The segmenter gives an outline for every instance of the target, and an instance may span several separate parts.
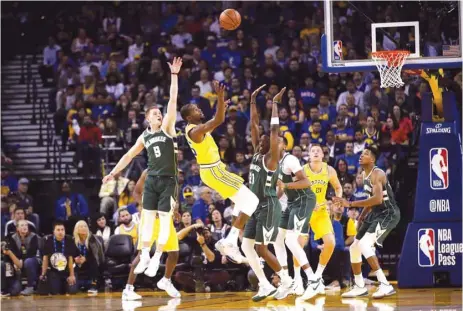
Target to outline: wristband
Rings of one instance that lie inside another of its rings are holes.
[[[178,73],[172,73],[171,71],[171,75],[178,75]]]
[[[205,244],[205,243],[201,244],[200,245],[201,249]]]
[[[271,125],[279,125],[279,118],[277,117],[272,117],[271,120]]]
[[[285,190],[288,189],[288,184],[286,183],[285,182],[284,187]]]

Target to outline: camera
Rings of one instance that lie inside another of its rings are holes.
[[[8,251],[10,249],[9,246],[8,242],[4,241],[1,242],[1,247],[2,251]]]
[[[204,233],[204,228],[202,227],[200,227],[196,229],[196,231],[199,235],[203,235]]]

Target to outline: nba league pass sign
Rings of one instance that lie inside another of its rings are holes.
[[[433,228],[423,228],[418,230],[418,265],[421,267],[448,266],[455,266],[457,263],[457,254],[461,254],[463,250],[463,243],[459,242],[455,242],[452,236],[452,228],[447,228],[437,229],[437,237],[436,232]]]

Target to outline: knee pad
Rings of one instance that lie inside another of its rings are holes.
[[[363,238],[359,241],[359,245],[362,255],[367,259],[375,255],[374,243],[375,239],[375,234],[366,233]]]
[[[362,257],[361,259],[362,253],[362,252],[359,245],[359,240],[354,240],[353,244],[349,247],[350,259],[351,263],[361,263],[362,261]]]
[[[253,214],[257,207],[259,203],[259,199],[257,197],[250,189],[243,185],[234,196],[230,198],[234,203],[235,201],[235,208],[238,208],[238,213],[242,212],[249,216]]]
[[[160,221],[159,235],[157,243],[161,245],[167,244],[166,243],[170,234],[170,223],[172,220],[171,214],[167,212],[158,212]]]
[[[291,231],[287,231],[286,236],[285,242],[295,258],[296,258],[299,264],[299,266],[303,266],[307,264],[308,262],[307,256],[303,248],[299,243],[298,239],[299,235],[297,232]]]

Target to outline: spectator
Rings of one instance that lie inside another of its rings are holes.
[[[233,158],[233,149],[231,145],[230,147],[230,142],[225,135],[221,135],[219,139],[218,147],[220,156],[222,161],[226,164],[230,164],[232,162]]]
[[[365,92],[364,95],[364,100],[365,112],[369,112],[373,106],[377,106],[386,108],[388,105],[388,97],[385,91],[385,89],[381,89],[380,86],[380,79],[375,77],[372,81],[370,89]]]
[[[48,39],[48,45],[44,48],[43,53],[43,64],[39,68],[39,72],[43,85],[44,86],[48,86],[48,80],[54,77],[53,67],[58,61],[57,54],[62,48],[56,44],[54,37],[50,36]]]
[[[314,144],[312,143],[323,145],[325,144],[325,140],[322,134],[322,124],[320,120],[314,120],[312,123],[311,127],[310,136],[309,138],[310,144]],[[304,135],[308,135],[305,133],[304,132],[301,136],[301,141],[303,136]]]
[[[191,188],[192,187],[187,186],[183,189],[183,193],[184,201],[181,206],[181,211],[190,213],[190,219],[193,207],[195,203],[195,200],[193,192]]]
[[[131,236],[134,246],[138,245],[137,244],[138,236],[138,225],[134,222],[132,220],[132,216],[129,212],[127,208],[120,208],[118,211],[118,217],[119,215],[118,221],[120,225],[115,229],[115,234],[123,234]]]
[[[275,39],[274,35],[269,33],[266,38],[266,48],[264,51],[264,55],[271,55],[272,57],[275,61],[277,60],[276,53],[280,48],[279,46],[275,45]]]
[[[13,219],[9,221],[5,224],[5,228],[4,235],[6,237],[14,234],[17,233],[18,224],[20,220],[25,220],[26,218],[26,213],[24,209],[24,208],[18,206],[14,208],[13,217]],[[27,224],[28,224],[29,232],[36,233],[37,231],[35,224],[30,221],[26,220]]]
[[[200,96],[205,96],[206,93],[212,93],[212,86],[211,82],[209,78],[209,72],[206,70],[201,70],[200,76],[200,80],[195,83],[200,89]]]
[[[204,186],[200,188],[200,199],[196,201],[192,208],[192,217],[194,222],[197,223],[201,223],[205,225],[208,224],[208,215],[209,213],[208,206],[213,203],[212,198],[212,190],[208,187]]]
[[[215,250],[214,245],[215,241],[212,239],[212,235],[209,228],[205,227],[201,232],[196,231],[196,240],[194,244],[188,245],[193,249],[192,254],[201,256],[204,260],[203,263],[205,267],[203,276],[205,284],[212,287],[212,290],[216,290],[219,288],[223,290],[223,287],[219,287],[219,285],[227,283],[230,277],[227,271],[222,269],[227,260],[225,256],[221,256],[219,252]],[[198,279],[194,279],[199,276],[193,272],[177,271],[175,275],[175,280],[182,285],[185,291],[193,292],[197,289],[195,285]],[[220,270],[212,270],[213,267],[223,267]]]
[[[363,99],[364,93],[356,89],[356,88],[355,84],[353,80],[348,80],[346,84],[347,91],[344,92],[339,95],[336,105],[336,109],[339,110],[339,106],[342,104],[347,104],[347,98],[349,94],[353,95],[355,99],[355,104],[359,109],[362,113],[364,110],[364,106]]]
[[[84,176],[86,176],[90,173],[99,174],[100,160],[100,150],[99,146],[102,142],[102,132],[100,128],[94,124],[90,116],[86,115],[84,118],[83,125],[80,130],[80,134],[78,140],[76,156],[77,162],[79,168],[83,168]]]
[[[366,128],[363,129],[363,132],[365,141],[365,145],[369,146],[374,144],[378,144],[380,140],[380,133],[377,128],[376,122],[373,116],[368,116],[367,119]]]
[[[76,54],[78,56],[79,53],[82,53],[88,48],[91,41],[87,36],[85,29],[81,28],[78,31],[78,36],[73,40],[71,48],[72,53]]]
[[[210,119],[213,117],[214,113],[209,101],[205,98],[200,95],[200,87],[197,85],[193,85],[191,88],[191,98],[188,103],[193,103],[197,105],[201,110],[203,112],[205,119]]]
[[[136,35],[135,38],[135,42],[134,44],[129,46],[128,53],[128,58],[130,62],[134,62],[136,58],[140,59],[143,53],[144,48],[143,43],[142,37],[140,35]]]
[[[192,187],[200,185],[201,181],[199,173],[199,166],[198,164],[194,162],[195,163],[191,163],[190,172],[189,176],[187,177],[186,182],[187,184],[192,186]]]
[[[299,161],[301,166],[303,166],[305,163],[305,161],[302,156],[302,150],[300,146],[295,146],[292,151],[292,155],[294,155]]]
[[[356,154],[360,155],[362,153],[366,146],[366,143],[364,138],[364,134],[363,134],[361,129],[357,129],[355,132],[355,137],[354,135],[355,140],[353,144],[353,153]]]
[[[352,175],[355,175],[359,170],[359,161],[360,155],[354,153],[354,149],[353,144],[352,142],[346,142],[345,148],[345,152],[344,154],[337,157],[337,160],[342,159],[343,159],[347,162],[348,166],[348,173]]]
[[[245,141],[243,136],[235,131],[235,127],[230,123],[229,122],[226,126],[226,133],[225,135],[228,140],[230,143],[231,148],[235,150],[239,150],[244,149],[245,145]],[[230,107],[231,110],[231,108],[235,109],[237,108]]]
[[[319,103],[318,107],[319,111],[319,119],[326,122],[330,123],[334,122],[336,117],[337,111],[335,106],[330,104],[328,94],[324,93],[321,93],[319,99]]]
[[[172,45],[173,45],[178,49],[182,49],[186,48],[186,45],[192,42],[192,35],[189,33],[185,32],[185,28],[183,22],[182,24],[181,22],[177,24],[177,32],[176,34],[172,36]]]
[[[11,171],[9,168],[2,165],[1,172],[1,194],[2,198],[6,197],[7,196],[11,193],[13,193],[17,192],[18,188],[18,182],[17,178],[13,175],[12,176]]]
[[[119,196],[118,206],[120,207],[124,207],[135,202],[134,195],[133,197],[133,193],[135,186],[136,182],[132,180],[128,181],[127,185]]]
[[[238,149],[235,153],[235,160],[230,166],[230,171],[240,176],[247,181],[249,172],[249,167],[248,163],[245,162],[245,156],[243,151],[239,150]]]
[[[327,132],[326,137],[326,146],[328,147],[329,151],[329,157],[330,161],[328,162],[334,162],[335,157],[342,154],[344,150],[341,147],[339,143],[336,143],[335,136],[334,132],[331,130]]]
[[[109,9],[107,13],[107,15],[103,20],[103,28],[104,32],[108,32],[108,30],[109,26],[114,25],[116,26],[116,30],[119,34],[121,27],[121,18],[116,16],[115,12],[113,9]]]
[[[214,209],[210,214],[211,214],[211,218],[212,222],[209,226],[212,236],[215,241],[218,241],[225,237],[226,233],[231,228],[228,224],[223,221],[223,217],[221,213],[218,209]]]
[[[118,100],[124,92],[124,86],[122,82],[120,80],[118,75],[114,73],[110,73],[112,74],[108,74],[107,78],[106,91],[114,100]]]
[[[94,229],[94,233],[96,236],[100,236],[103,238],[104,244],[104,249],[106,249],[108,245],[109,241],[110,236],[111,237],[112,233],[112,229],[107,225],[107,221],[105,215],[100,213],[96,218]]]
[[[34,294],[34,288],[38,280],[39,264],[37,257],[39,248],[37,235],[34,233],[29,231],[29,225],[27,221],[23,219],[18,221],[17,232],[12,235],[2,246],[2,252],[5,258],[2,258],[2,292],[8,292],[11,296],[15,296],[19,294],[26,296]],[[26,275],[27,279],[27,287],[21,291],[21,277]]]
[[[301,125],[304,121],[305,119],[305,115],[304,110],[300,109],[297,105],[297,101],[295,97],[291,97],[288,101],[289,109],[288,111],[290,116],[291,121],[295,122],[296,124],[296,128],[298,131],[297,127]]]
[[[17,197],[18,203],[17,201],[17,206],[23,208],[25,211],[27,215],[29,215],[33,213],[33,198],[27,193],[28,189],[29,181],[27,178],[21,178],[18,183],[18,188]]]
[[[87,217],[89,213],[87,201],[82,194],[72,193],[70,186],[68,182],[63,182],[61,187],[62,195],[56,200],[55,207],[55,216],[57,220],[64,221],[74,219],[79,219],[83,217]]]
[[[348,182],[345,182],[343,185],[343,196],[346,200],[350,202],[351,201],[355,201],[355,197],[353,195],[353,191],[354,191],[352,183]]]
[[[65,228],[64,223],[58,221],[53,224],[53,235],[47,239],[44,243],[42,270],[40,277],[41,284],[39,286],[39,292],[43,294],[53,294],[51,295],[61,294],[65,292],[68,294],[75,294],[78,290],[76,277],[74,267],[74,257],[78,255],[78,251],[72,237],[65,235]]]
[[[348,127],[346,127],[345,120],[340,116],[339,115],[336,119],[336,129],[334,135],[335,133],[335,141],[342,150],[344,151],[346,142],[352,142],[353,140],[354,133],[352,128]]]
[[[80,278],[82,274],[90,276],[91,284],[88,293],[91,294],[98,294],[97,284],[104,261],[104,256],[103,245],[92,235],[86,222],[82,220],[76,223],[73,233],[74,241],[78,251],[74,259],[76,266],[76,273]]]
[[[343,159],[339,159],[337,162],[336,166],[336,170],[338,175],[338,178],[342,186],[343,185],[347,182],[350,183],[354,182],[353,181],[353,177],[347,171],[347,162]]]
[[[301,88],[299,90],[299,97],[301,100],[304,111],[309,111],[310,107],[316,106],[319,101],[318,96],[318,92],[316,88],[314,86],[314,82],[313,78],[309,76],[305,78],[305,85]]]

